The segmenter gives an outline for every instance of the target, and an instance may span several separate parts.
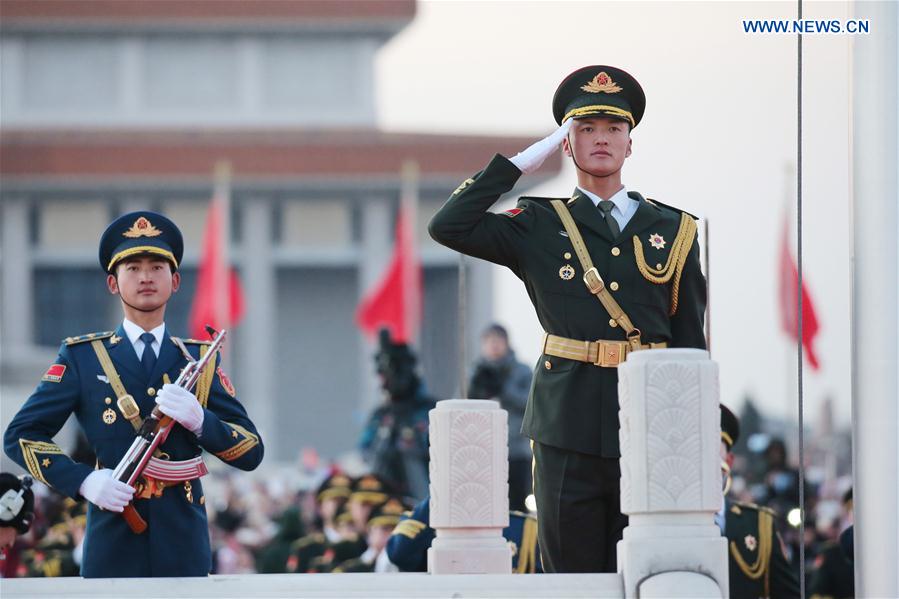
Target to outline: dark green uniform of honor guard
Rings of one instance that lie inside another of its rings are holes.
[[[800,593],[799,584],[794,571],[786,557],[783,541],[776,527],[776,513],[769,508],[748,503],[736,502],[727,499],[725,490],[724,514],[722,519],[720,512],[716,519],[720,527],[723,523],[723,532],[728,541],[729,589],[731,599],[749,599],[770,598],[775,599],[798,598]],[[721,439],[725,462],[722,466],[728,477],[733,461],[732,448],[739,438],[739,421],[730,409],[721,404]]]
[[[707,290],[701,270],[694,218],[681,211],[644,198],[637,192],[624,193],[619,170],[630,150],[630,131],[641,119],[645,101],[640,85],[626,72],[605,65],[579,69],[562,82],[552,103],[560,130],[510,160],[497,154],[484,170],[462,183],[432,220],[428,229],[436,241],[460,252],[510,268],[522,281],[547,336],[536,369],[521,432],[534,440],[535,486],[543,567],[548,572],[616,571],[615,546],[627,521],[620,512],[617,366],[630,351],[652,347],[705,347],[703,324]],[[630,344],[624,326],[584,284],[585,266],[552,198],[520,197],[517,207],[500,214],[488,211],[503,194],[510,191],[523,172],[532,172],[564,140],[563,147],[578,168],[578,186],[570,197],[558,198],[568,210],[605,287],[636,329],[638,345]],[[620,214],[602,212],[599,200],[612,198]],[[595,199],[585,189],[606,187],[608,197]],[[534,160],[532,154],[542,143],[549,148]]]
[[[10,423],[4,435],[4,451],[36,479],[73,498],[90,499],[80,574],[87,577],[207,576],[212,565],[204,492],[200,479],[207,471],[201,456],[204,450],[240,470],[253,470],[263,459],[263,446],[257,430],[236,397],[236,391],[216,360],[205,369],[192,393],[170,384],[187,364],[187,353],[195,361],[205,354],[209,343],[172,337],[161,319],[170,294],[177,290],[183,241],[176,224],[160,214],[144,211],[123,215],[107,227],[100,241],[100,262],[111,290],[121,297],[126,318],[117,330],[71,337],[63,341],[56,359],[35,390]],[[139,424],[156,406],[177,421],[132,490],[110,475],[134,441]],[[52,439],[73,413],[97,457],[97,467],[73,461]],[[149,528],[141,534],[134,533],[119,512],[130,500]],[[149,331],[136,324],[150,314],[157,324]]]

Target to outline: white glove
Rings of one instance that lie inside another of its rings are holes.
[[[165,384],[156,397],[156,403],[162,412],[179,423],[186,429],[198,435],[202,430],[204,418],[204,410],[193,393],[179,386],[172,384]]]
[[[79,489],[80,494],[92,503],[103,509],[116,512],[122,512],[125,506],[130,502],[135,491],[132,487],[112,477],[112,469],[102,469],[91,472],[82,483]]]
[[[562,141],[566,136],[574,120],[569,118],[554,132],[545,138],[533,144],[510,159],[511,162],[525,174],[529,174],[537,170],[550,155],[557,150]]]

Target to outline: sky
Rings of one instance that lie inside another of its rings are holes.
[[[708,219],[710,279],[712,357],[720,365],[721,401],[738,409],[750,395],[768,415],[796,418],[798,396],[796,346],[780,330],[778,302],[778,257],[785,218],[789,223],[794,257],[797,237],[797,43],[794,35],[744,34],[742,19],[795,19],[796,2],[509,2],[420,1],[417,18],[380,51],[375,62],[379,126],[389,131],[516,135],[540,139],[556,128],[550,109],[553,91],[565,75],[588,64],[611,64],[625,69],[639,80],[647,96],[646,114],[633,135],[633,153],[623,169],[623,182],[630,189]],[[852,35],[809,35],[803,40],[802,171],[802,256],[804,275],[821,327],[814,344],[822,367],[816,371],[804,364],[803,383],[806,422],[815,426],[824,399],[832,400],[837,424],[848,425],[851,416],[849,323],[851,224],[849,220]],[[508,328],[518,356],[530,364],[537,360],[542,331],[521,283],[509,272],[496,266],[494,313]],[[852,7],[846,2],[804,2],[804,19],[850,19]],[[577,178],[568,160],[559,176],[529,191],[529,195],[569,196]],[[484,164],[495,151],[485,147]],[[512,194],[498,208],[515,201]]]

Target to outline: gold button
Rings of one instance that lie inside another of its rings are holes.
[[[611,252],[613,256],[619,256],[621,251],[620,248],[616,247],[611,248]]]
[[[544,363],[545,369],[550,370],[551,370],[552,366],[552,363],[548,360],[547,359]]]
[[[617,327],[618,325],[617,321],[614,319],[609,319],[609,325],[612,327]]]
[[[106,405],[110,405],[112,403],[112,399],[110,397],[106,397],[105,400],[104,399]]]
[[[609,287],[612,291],[616,291],[620,288],[619,287],[618,283],[613,281],[613,282],[610,283]]]
[[[659,270],[661,270],[663,266],[661,263],[657,263],[656,265],[656,269]]]
[[[570,252],[565,252],[563,255],[564,259],[568,260],[569,259],[570,259],[572,255],[571,254]]]
[[[147,389],[147,392],[150,397],[155,396],[156,392],[157,391],[153,388],[151,387]]]

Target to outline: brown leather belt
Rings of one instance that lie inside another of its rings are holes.
[[[585,341],[566,338],[545,333],[543,341],[543,353],[552,356],[589,363],[602,367],[615,368],[626,360],[627,354],[633,350],[629,341],[613,341],[607,340]],[[641,344],[639,349],[652,349],[667,348],[667,342]]]

